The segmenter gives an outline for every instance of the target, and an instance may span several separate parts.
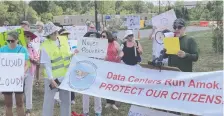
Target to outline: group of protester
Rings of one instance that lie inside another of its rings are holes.
[[[55,94],[59,91],[60,107],[60,116],[71,116],[71,105],[73,100],[73,103],[75,99],[75,95],[69,91],[61,90],[57,88],[63,80],[71,59],[72,55],[77,55],[79,51],[77,50],[72,54],[68,43],[68,38],[69,32],[51,22],[46,23],[45,25],[41,22],[38,21],[36,24],[37,28],[37,32],[32,33],[30,30],[30,24],[26,21],[21,22],[21,26],[24,30],[24,34],[27,42],[27,46],[22,46],[18,44],[19,36],[17,32],[13,31],[9,32],[7,40],[8,44],[0,48],[0,53],[24,53],[26,62],[25,65],[24,92],[3,92],[5,105],[6,116],[13,116],[12,110],[13,102],[13,94],[15,94],[15,99],[17,110],[18,116],[28,116],[31,114],[32,106],[32,90],[33,86],[34,76],[39,77],[39,64],[43,65],[44,69],[44,98],[42,114],[44,116],[53,116],[55,99],[54,98]],[[91,37],[93,36],[100,39],[108,39],[108,48],[106,57],[102,60],[118,63],[123,63],[132,66],[141,66],[138,64],[142,61],[141,56],[143,53],[143,49],[139,41],[135,39],[135,36],[132,30],[127,30],[123,38],[117,38],[117,33],[111,32],[106,30],[99,33],[92,27],[83,37]],[[171,55],[165,54],[163,58],[168,58],[168,66],[176,67],[185,72],[192,72],[192,62],[198,60],[198,54],[197,45],[194,40],[194,39],[185,34],[186,24],[183,19],[176,19],[173,25],[174,32],[176,37],[179,37],[180,41],[180,51],[175,55]],[[102,111],[102,107],[101,98],[95,97],[94,101],[95,105],[94,107],[96,116],[101,116]],[[83,116],[89,116],[89,95],[83,95]],[[31,41],[36,38],[39,38],[41,44],[40,51],[35,51],[32,46]],[[115,101],[107,99],[106,102],[105,108],[111,107],[116,110],[119,108],[115,105]],[[155,43],[155,27],[149,37]],[[23,95],[25,95],[25,99],[26,113],[24,110],[24,106]],[[153,49],[153,52],[160,52],[163,48],[159,50]],[[37,87],[39,84],[39,78],[37,78]],[[154,59],[159,56],[154,55],[153,58]],[[166,31],[162,31],[165,33]]]

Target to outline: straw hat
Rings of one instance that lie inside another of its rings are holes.
[[[44,25],[44,33],[45,31],[44,36],[48,36],[55,32],[60,30],[61,28],[57,26],[55,26],[52,22],[48,22],[48,23]]]

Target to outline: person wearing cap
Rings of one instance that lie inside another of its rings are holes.
[[[134,37],[134,34],[132,30],[127,30],[125,33],[124,39],[126,40],[122,45],[122,49],[124,54],[122,58],[122,60],[125,64],[135,66],[133,65],[138,65],[139,61],[140,63],[141,58],[140,56],[143,52],[142,46],[141,46],[140,42],[136,41]]]
[[[197,44],[193,38],[185,34],[186,28],[186,24],[184,20],[185,19],[179,18],[175,20],[173,24],[174,34],[177,37],[179,37],[180,47],[180,51],[175,55],[165,55],[165,57],[168,57],[168,66],[177,67],[182,71],[185,72],[192,72],[193,70],[192,71],[193,66],[193,62],[197,61],[198,59],[198,51]]]
[[[25,31],[30,31],[30,25],[28,21],[22,21],[20,24],[20,25],[24,30]]]
[[[12,31],[8,33],[8,37],[6,41],[7,41],[8,45],[6,45],[0,48],[0,53],[20,53],[24,54],[25,58],[25,64],[24,75],[26,74],[28,70],[28,66],[29,54],[26,48],[18,44],[19,40],[19,36],[18,32],[14,31]],[[13,93],[15,94],[17,114],[19,116],[25,116],[24,108],[24,104],[23,97],[24,89],[22,92],[2,92],[4,95],[4,105],[5,103],[6,116],[13,116],[12,108],[13,104],[13,98],[12,100],[13,95],[12,95]]]
[[[71,53],[69,47],[67,39],[61,38],[58,34],[58,30],[59,32],[60,28],[56,26],[51,22],[48,22],[44,27],[44,31],[45,31],[44,35],[46,39],[41,45],[41,56],[40,63],[43,64],[45,69],[44,74],[45,79],[44,80],[44,96],[43,109],[42,116],[53,116],[54,105],[55,101],[54,98],[55,94],[59,91],[59,97],[61,101],[60,106],[60,116],[70,116],[71,114],[71,95],[70,91],[62,90],[57,88],[63,80],[67,71],[67,69],[69,66],[71,57]]]
[[[118,32],[117,34],[117,32],[112,32],[112,36],[116,42],[120,45],[124,42],[123,41],[117,37]]]
[[[31,115],[32,103],[32,98],[33,84],[34,76],[36,69],[36,64],[37,64],[39,60],[39,56],[36,50],[32,47],[32,43],[31,43],[37,36],[31,32],[29,31],[24,31],[24,34],[26,38],[28,52],[29,54],[29,63],[28,61],[29,68],[26,75],[24,80],[25,86],[25,96],[26,112],[26,116],[30,116]]]

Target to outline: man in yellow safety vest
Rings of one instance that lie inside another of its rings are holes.
[[[44,64],[45,69],[44,74],[45,79],[44,82],[45,89],[44,90],[44,95],[43,112],[42,116],[53,116],[54,103],[54,99],[55,93],[59,91],[60,94],[59,97],[61,101],[60,112],[60,116],[70,116],[71,114],[71,94],[70,92],[65,90],[61,90],[57,88],[64,78],[70,63],[71,55],[67,39],[65,39],[58,35],[58,30],[59,32],[60,28],[56,26],[51,22],[45,24],[44,28],[46,40],[42,43],[41,48],[41,59],[39,63]]]

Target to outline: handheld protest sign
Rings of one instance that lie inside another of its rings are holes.
[[[7,37],[7,32],[4,32],[0,33],[0,47],[5,46],[3,45],[7,45],[7,41],[6,43]]]
[[[26,40],[24,34],[24,30],[21,28],[15,30],[18,32],[19,36],[19,43],[17,43],[25,47],[27,46]],[[8,31],[0,33],[0,47],[6,45],[7,45],[7,40],[6,42],[8,35]]]
[[[177,54],[180,49],[180,45],[179,38],[177,37],[167,37],[163,39],[165,49],[167,50],[166,53],[169,54],[175,54],[173,55]]]
[[[17,43],[25,47],[27,46],[26,40],[24,35],[24,31],[23,28],[20,28],[15,30],[19,33],[19,43]]]

